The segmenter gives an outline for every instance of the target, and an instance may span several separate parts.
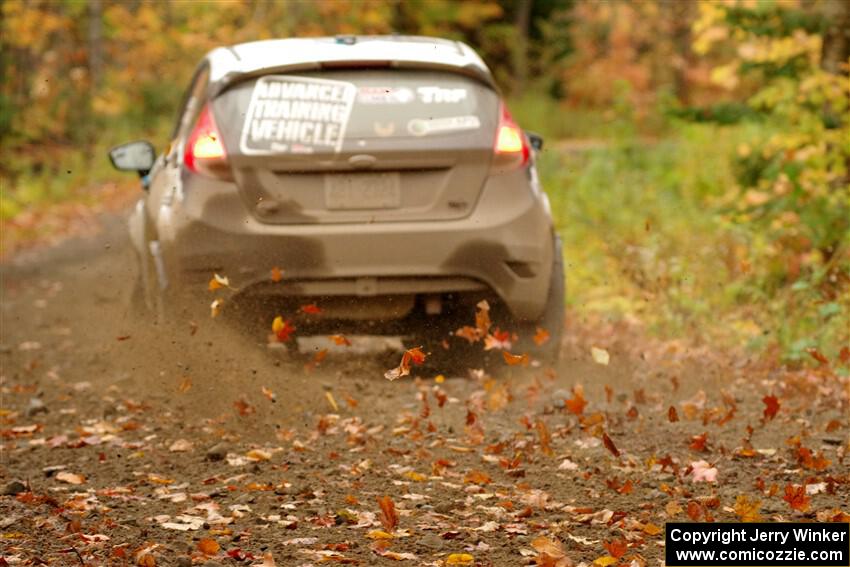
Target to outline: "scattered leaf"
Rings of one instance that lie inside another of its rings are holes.
[[[610,360],[610,356],[607,350],[600,348],[596,347],[592,347],[591,350],[592,359],[598,364],[607,366]]]
[[[394,503],[390,497],[385,495],[377,499],[380,510],[380,521],[383,527],[389,532],[393,532],[398,524],[398,517],[396,512]]]
[[[668,421],[672,423],[680,421],[679,420],[679,418],[678,413],[675,407],[671,405],[668,409]]]
[[[775,417],[777,413],[780,408],[780,404],[776,396],[770,395],[766,395],[762,400],[765,405],[765,409],[763,411],[763,420],[766,421],[771,420]]]
[[[225,288],[230,286],[228,277],[220,276],[217,272],[209,282],[208,287],[209,291],[214,291],[218,289]]]
[[[283,278],[283,272],[280,268],[275,266],[271,270],[271,281],[276,283],[280,282]]]
[[[505,362],[510,366],[522,365],[523,366],[528,366],[530,361],[528,354],[515,355],[503,349],[502,354]]]
[[[735,513],[742,522],[759,522],[763,520],[760,514],[761,501],[757,499],[751,499],[745,495],[737,495],[734,507]]]
[[[421,349],[421,347],[414,347],[414,348],[406,350],[403,354],[401,361],[398,367],[385,372],[384,377],[388,380],[393,381],[402,377],[410,374],[410,369],[412,365],[420,365],[424,363],[426,355]]]
[[[782,499],[787,502],[791,508],[800,512],[804,513],[808,511],[810,507],[810,498],[806,493],[805,485],[795,486],[791,484],[787,484],[785,488],[785,494]]]
[[[199,551],[205,555],[210,556],[216,555],[220,550],[220,546],[216,540],[209,538],[203,538],[198,541],[197,547]]]
[[[620,457],[620,452],[614,444],[610,437],[606,433],[602,432],[602,438],[604,446],[616,457]]]
[[[536,332],[533,338],[534,343],[538,346],[541,346],[550,340],[550,333],[546,330],[537,326]]]
[[[220,314],[222,307],[224,303],[222,299],[215,299],[210,305],[211,317],[215,318]]]

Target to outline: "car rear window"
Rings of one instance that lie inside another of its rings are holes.
[[[341,151],[344,145],[361,143],[365,140],[419,141],[429,143],[438,138],[465,136],[470,139],[492,139],[497,113],[498,97],[489,87],[464,76],[445,72],[379,69],[363,70],[334,70],[310,73],[267,75],[235,86],[220,97],[226,103],[217,104],[219,119],[224,112],[225,137],[234,143],[237,134],[239,152],[245,154],[286,154],[333,153]]]

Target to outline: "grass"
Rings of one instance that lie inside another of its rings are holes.
[[[817,348],[833,358],[848,340],[850,298],[826,298],[803,282],[767,291],[757,276],[768,268],[759,232],[751,226],[730,224],[722,213],[721,198],[735,182],[730,159],[738,145],[760,133],[755,125],[729,126],[677,123],[653,143],[631,135],[609,137],[604,147],[582,152],[544,151],[537,164],[564,242],[568,288],[568,302],[577,314],[592,313],[614,319],[638,319],[658,336],[687,337],[727,347],[746,347],[759,353],[777,346],[786,363],[809,359],[806,348]],[[568,111],[562,120],[572,122]],[[619,130],[615,123],[608,132]]]

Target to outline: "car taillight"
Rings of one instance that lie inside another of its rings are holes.
[[[500,110],[500,120],[497,130],[494,152],[495,156],[493,165],[497,170],[504,171],[516,169],[524,166],[528,163],[530,155],[530,149],[527,137],[521,128],[516,123],[503,103]]]
[[[227,162],[227,155],[220,132],[216,125],[214,117],[209,105],[205,105],[199,115],[195,126],[186,143],[184,153],[184,163],[189,170],[196,173],[220,177],[228,175],[230,171]]]

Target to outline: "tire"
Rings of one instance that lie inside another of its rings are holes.
[[[532,357],[547,365],[552,365],[556,364],[560,356],[565,324],[565,277],[561,237],[554,235],[554,257],[546,303],[541,318],[534,322],[518,320],[513,327],[519,336],[518,342],[515,348],[516,352],[527,352]],[[543,329],[549,333],[549,339],[541,345],[537,345],[533,340],[538,328]]]
[[[560,356],[565,322],[565,277],[561,239],[556,235],[554,239],[554,255],[547,298],[543,313],[539,319],[534,321],[516,319],[509,314],[503,304],[496,305],[491,313],[494,325],[515,332],[519,338],[510,351],[517,353],[527,353],[533,358],[548,366],[556,365]],[[424,326],[415,336],[404,340],[405,348],[423,345],[431,354],[428,360],[429,369],[438,372],[455,372],[464,373],[469,369],[483,368],[491,372],[499,372],[505,365],[499,350],[484,351],[482,342],[468,343],[465,339],[452,335],[457,328],[470,324],[470,313],[449,312],[430,325]],[[538,328],[545,329],[549,334],[549,339],[541,345],[534,343],[534,337]],[[445,340],[451,347],[447,350],[441,346]]]

